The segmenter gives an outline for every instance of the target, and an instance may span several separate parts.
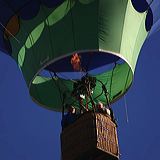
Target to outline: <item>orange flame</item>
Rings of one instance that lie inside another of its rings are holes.
[[[72,55],[71,62],[72,65],[74,70],[76,71],[80,71],[81,69],[81,60],[80,56],[76,53]]]

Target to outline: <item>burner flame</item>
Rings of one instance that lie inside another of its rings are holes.
[[[74,70],[76,71],[80,71],[81,69],[81,57],[77,54],[79,53],[76,53],[72,55],[71,62],[72,65]]]

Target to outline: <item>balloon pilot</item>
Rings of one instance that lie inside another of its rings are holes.
[[[67,108],[67,113],[63,115],[61,123],[62,127],[62,130],[69,125],[75,122],[77,118],[76,109],[75,107],[67,104],[66,105],[65,107]]]
[[[95,103],[96,98],[95,100],[92,96],[94,92],[94,88],[96,87],[96,83],[98,80],[94,77],[92,77],[87,75],[83,77],[82,78],[81,80],[74,83],[73,86],[72,96],[75,98],[78,103],[79,107],[75,107],[74,105],[68,104],[65,105],[65,109],[67,110],[67,113],[62,116],[62,129],[63,129],[76,121],[79,117],[85,113],[91,111],[89,112],[99,113],[103,114],[109,117],[115,124],[117,127],[117,123],[116,120],[114,116],[113,110],[111,109],[108,96],[109,96],[109,94],[104,84],[101,81],[102,87],[102,89],[105,95],[106,99],[106,105],[104,105],[99,99],[97,103]],[[76,110],[76,108],[79,108],[79,110]]]

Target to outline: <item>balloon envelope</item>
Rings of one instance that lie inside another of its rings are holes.
[[[87,74],[97,78],[96,86],[93,92],[93,99],[97,97],[101,101],[106,103],[105,95],[102,92],[102,85],[99,80],[105,85],[109,93],[109,101],[112,103],[122,97],[130,87],[133,80],[133,76],[138,56],[141,48],[150,31],[153,33],[157,30],[159,21],[159,15],[157,12],[160,5],[159,1],[145,1],[127,0],[39,0],[34,1],[26,0],[22,1],[15,0],[1,1],[0,16],[1,25],[0,42],[0,49],[7,53],[15,59],[21,70],[26,81],[31,96],[34,101],[40,105],[52,110],[61,111],[63,98],[65,103],[75,104],[76,100],[72,95],[73,86],[74,82],[80,79]],[[79,56],[79,63],[81,70],[75,70],[71,62],[74,54]],[[46,76],[47,72],[52,73],[53,77]],[[157,25],[156,29],[152,30]]]

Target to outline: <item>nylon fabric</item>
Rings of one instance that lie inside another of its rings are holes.
[[[69,72],[74,73],[73,69],[70,63],[70,57],[75,53],[82,55],[86,53],[82,61],[83,67],[88,68],[88,71],[99,80],[104,83],[108,90],[110,103],[113,103],[124,95],[132,84],[135,69],[139,53],[144,42],[147,37],[148,33],[145,26],[147,12],[138,13],[133,6],[131,0],[66,0],[55,7],[48,8],[43,5],[42,4],[34,18],[26,19],[20,18],[20,28],[16,36],[20,43],[16,42],[13,37],[10,38],[10,42],[12,46],[12,56],[18,64],[26,81],[31,96],[34,101],[45,108],[57,111],[62,111],[62,95],[65,94],[65,103],[74,104],[78,107],[76,100],[72,95],[73,84],[76,79],[71,76],[68,80],[55,77],[53,79],[40,76],[40,72],[44,69],[48,69],[55,73],[57,70],[57,75],[63,72]],[[93,98],[96,102],[97,99],[105,103],[107,102],[104,94],[102,94],[102,84],[97,81],[96,86],[93,92]],[[111,66],[120,59],[124,60],[119,64],[117,63],[115,68],[106,67],[107,65]],[[91,60],[90,55],[92,52],[96,53],[96,58]],[[107,55],[107,60],[99,57],[102,53]],[[101,72],[98,72],[98,68],[102,68]],[[90,67],[86,67],[88,63],[90,63]],[[61,65],[65,61],[65,66]],[[57,69],[58,65],[61,66]]]

